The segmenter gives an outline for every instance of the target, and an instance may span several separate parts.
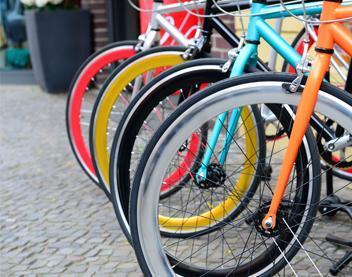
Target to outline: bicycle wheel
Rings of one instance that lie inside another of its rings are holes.
[[[263,216],[267,211],[275,184],[268,180],[261,183],[243,212],[235,219],[216,232],[204,236],[190,237],[184,240],[161,237],[158,221],[158,214],[166,208],[181,214],[192,214],[191,209],[174,202],[172,206],[164,207],[159,197],[160,185],[177,149],[190,134],[217,115],[235,108],[243,108],[255,105],[266,105],[275,115],[289,138],[293,120],[294,108],[299,103],[300,93],[288,94],[285,88],[294,80],[295,75],[270,74],[253,74],[221,82],[193,96],[186,101],[166,120],[147,146],[137,170],[132,187],[130,205],[130,219],[132,240],[139,263],[146,276],[170,276],[176,273],[186,276],[198,276],[202,275],[219,276],[259,276],[270,276],[278,272],[287,265],[298,276],[291,261],[299,250],[310,258],[325,258],[325,251],[319,245],[324,243],[320,240],[314,241],[315,251],[311,243],[312,237],[310,233],[319,203],[320,191],[320,178],[321,172],[318,152],[313,134],[310,130],[306,132],[278,214],[280,222],[275,230],[267,232],[262,229],[261,224]],[[336,88],[328,84],[322,84],[316,109],[317,112],[332,119],[351,132],[350,120],[352,116],[352,99]],[[281,139],[280,144],[276,141],[267,146],[269,165],[280,165],[286,146]],[[278,172],[274,166],[272,181],[277,178]],[[234,144],[239,137],[235,136]],[[305,247],[301,246],[307,240]],[[205,205],[212,205],[211,201]]]
[[[125,112],[116,131],[111,153],[110,168],[110,179],[112,200],[117,218],[127,238],[130,239],[129,227],[127,218],[129,201],[130,185],[134,175],[136,166],[143,152],[145,146],[155,131],[174,109],[183,101],[203,87],[227,77],[229,73],[221,72],[224,61],[216,59],[201,59],[176,66],[162,74],[144,87],[132,101]],[[205,124],[201,129],[199,136],[195,133],[184,144],[178,151],[178,162],[163,181],[160,194],[161,198],[169,197],[185,187],[191,177],[186,170],[198,171],[200,162],[203,157],[208,135],[208,129]],[[186,225],[181,220],[170,219],[174,225],[184,225],[183,232],[175,233],[175,228],[170,228],[171,224],[164,226],[164,235],[188,236],[197,232],[209,232],[219,226],[217,225],[210,226],[208,222],[200,224],[202,220],[198,218],[197,228],[185,228],[192,224],[190,219]],[[259,113],[255,111],[254,125],[260,126],[253,131],[255,137],[251,139],[257,141],[258,155],[253,162],[260,164],[265,162],[265,147],[264,134]],[[241,211],[241,205],[234,204],[231,208],[229,204],[227,215],[217,219],[218,222],[229,220]],[[252,184],[243,182],[248,185],[247,192],[254,192],[258,183],[258,178],[254,177]],[[173,197],[180,197],[182,192]],[[260,176],[256,172],[254,176]]]
[[[66,109],[66,128],[70,144],[75,157],[85,173],[96,183],[98,182],[91,158],[88,141],[88,130],[90,117],[97,94],[97,90],[102,86],[102,83],[116,66],[126,59],[136,54],[134,48],[138,41],[124,41],[110,44],[91,55],[83,64],[77,72],[71,84],[67,100]]]
[[[181,47],[156,47],[145,51],[141,52],[127,60],[117,68],[114,71],[106,81],[100,91],[91,116],[89,139],[90,150],[94,167],[100,184],[109,198],[110,196],[109,173],[109,154],[111,147],[114,133],[123,113],[134,95],[138,92],[140,88],[165,69],[184,62],[182,55],[187,48]]]

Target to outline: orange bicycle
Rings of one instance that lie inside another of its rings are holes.
[[[270,276],[274,274],[298,276],[309,273],[321,276],[325,275],[331,264],[337,260],[335,249],[327,247],[321,233],[321,224],[328,224],[317,212],[318,206],[327,197],[321,197],[321,175],[325,173],[320,166],[320,154],[344,151],[335,166],[350,163],[352,155],[352,97],[341,89],[323,81],[329,69],[330,60],[335,44],[346,53],[346,58],[352,56],[352,34],[343,24],[342,20],[352,20],[352,6],[344,6],[337,0],[324,1],[315,58],[311,64],[304,58],[297,68],[298,75],[279,73],[266,73],[250,74],[219,82],[186,100],[162,125],[154,135],[141,158],[132,187],[130,206],[130,224],[133,243],[138,260],[144,274],[148,276],[172,276],[176,273],[185,276]],[[209,126],[210,131],[221,114],[233,115],[236,110],[239,116],[237,126],[229,128],[231,116],[224,117],[218,143],[213,147],[210,173],[204,181],[208,186],[198,186],[197,172],[187,168],[190,178],[183,186],[190,188],[188,195],[181,189],[175,202],[172,197],[161,200],[159,196],[160,186],[170,170],[177,165],[177,152],[194,133],[201,135],[202,126]],[[260,166],[251,162],[258,153],[248,154],[248,143],[243,140],[257,128],[252,119],[254,107],[269,109],[278,123],[276,132],[283,130],[286,135],[284,139],[266,143],[267,153],[266,161],[273,169],[271,179],[262,178],[256,192],[249,196],[236,185],[243,176],[244,169]],[[190,227],[188,223],[192,221],[192,228],[198,229],[196,217],[203,222],[208,222],[211,226],[215,222],[221,227],[213,231],[186,236],[178,234]],[[244,204],[241,213],[231,221],[217,222],[218,214],[227,214],[227,206],[239,201]],[[333,224],[335,233],[344,236],[351,234],[352,226],[351,221],[339,220]],[[337,180],[337,188],[333,193],[352,199],[352,192],[344,188],[351,186],[351,181]],[[166,216],[185,223],[174,227],[176,236],[170,237],[163,234],[163,226],[171,225]],[[225,144],[229,148],[225,159],[231,163],[218,164]],[[351,270],[346,261],[339,269]],[[241,48],[233,65],[241,59]],[[319,152],[316,141],[322,144],[323,150]],[[165,215],[164,221],[157,220],[159,214]],[[257,41],[247,41],[247,45],[253,46]],[[309,266],[301,267],[308,262]]]

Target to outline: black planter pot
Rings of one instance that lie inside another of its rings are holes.
[[[67,10],[45,11],[30,11],[25,12],[26,25],[29,49],[30,50],[33,69],[35,78],[41,87],[46,91],[50,93],[68,91],[70,83],[75,73],[84,60],[90,55],[92,50],[91,27],[91,19],[89,11],[83,10]]]

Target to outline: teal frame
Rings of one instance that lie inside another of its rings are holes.
[[[278,18],[291,17],[291,14],[283,9],[282,5],[269,6],[261,1],[253,0],[251,11],[252,16],[250,17],[246,39],[247,43],[239,52],[232,66],[230,77],[236,77],[243,74],[246,65],[255,66],[257,62],[258,43],[262,37],[270,46],[292,66],[295,68],[302,58],[300,54],[275,31],[265,20]],[[206,179],[207,173],[207,168],[211,160],[212,154],[215,148],[225,121],[228,116],[228,112],[224,112],[218,116],[213,128],[211,136],[207,145],[206,150],[196,177],[198,182]],[[225,164],[226,158],[240,117],[241,109],[234,109],[231,114],[229,121],[224,144],[220,154],[219,161],[222,166]],[[322,10],[322,2],[312,2],[304,4],[306,7],[305,12],[301,4],[287,5],[291,12],[297,16],[304,15],[313,15],[320,14]]]

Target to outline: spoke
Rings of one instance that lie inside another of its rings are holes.
[[[316,269],[320,276],[323,276],[318,268],[304,247],[298,239],[296,235],[292,230],[284,218],[283,219],[283,220],[285,224],[297,242],[303,250],[310,261],[313,265],[315,269]]]
[[[286,262],[289,266],[295,276],[298,277],[297,273],[296,273],[291,264],[286,257],[284,252],[281,249],[274,238],[272,238],[273,241],[277,247],[277,248],[283,256]]]

